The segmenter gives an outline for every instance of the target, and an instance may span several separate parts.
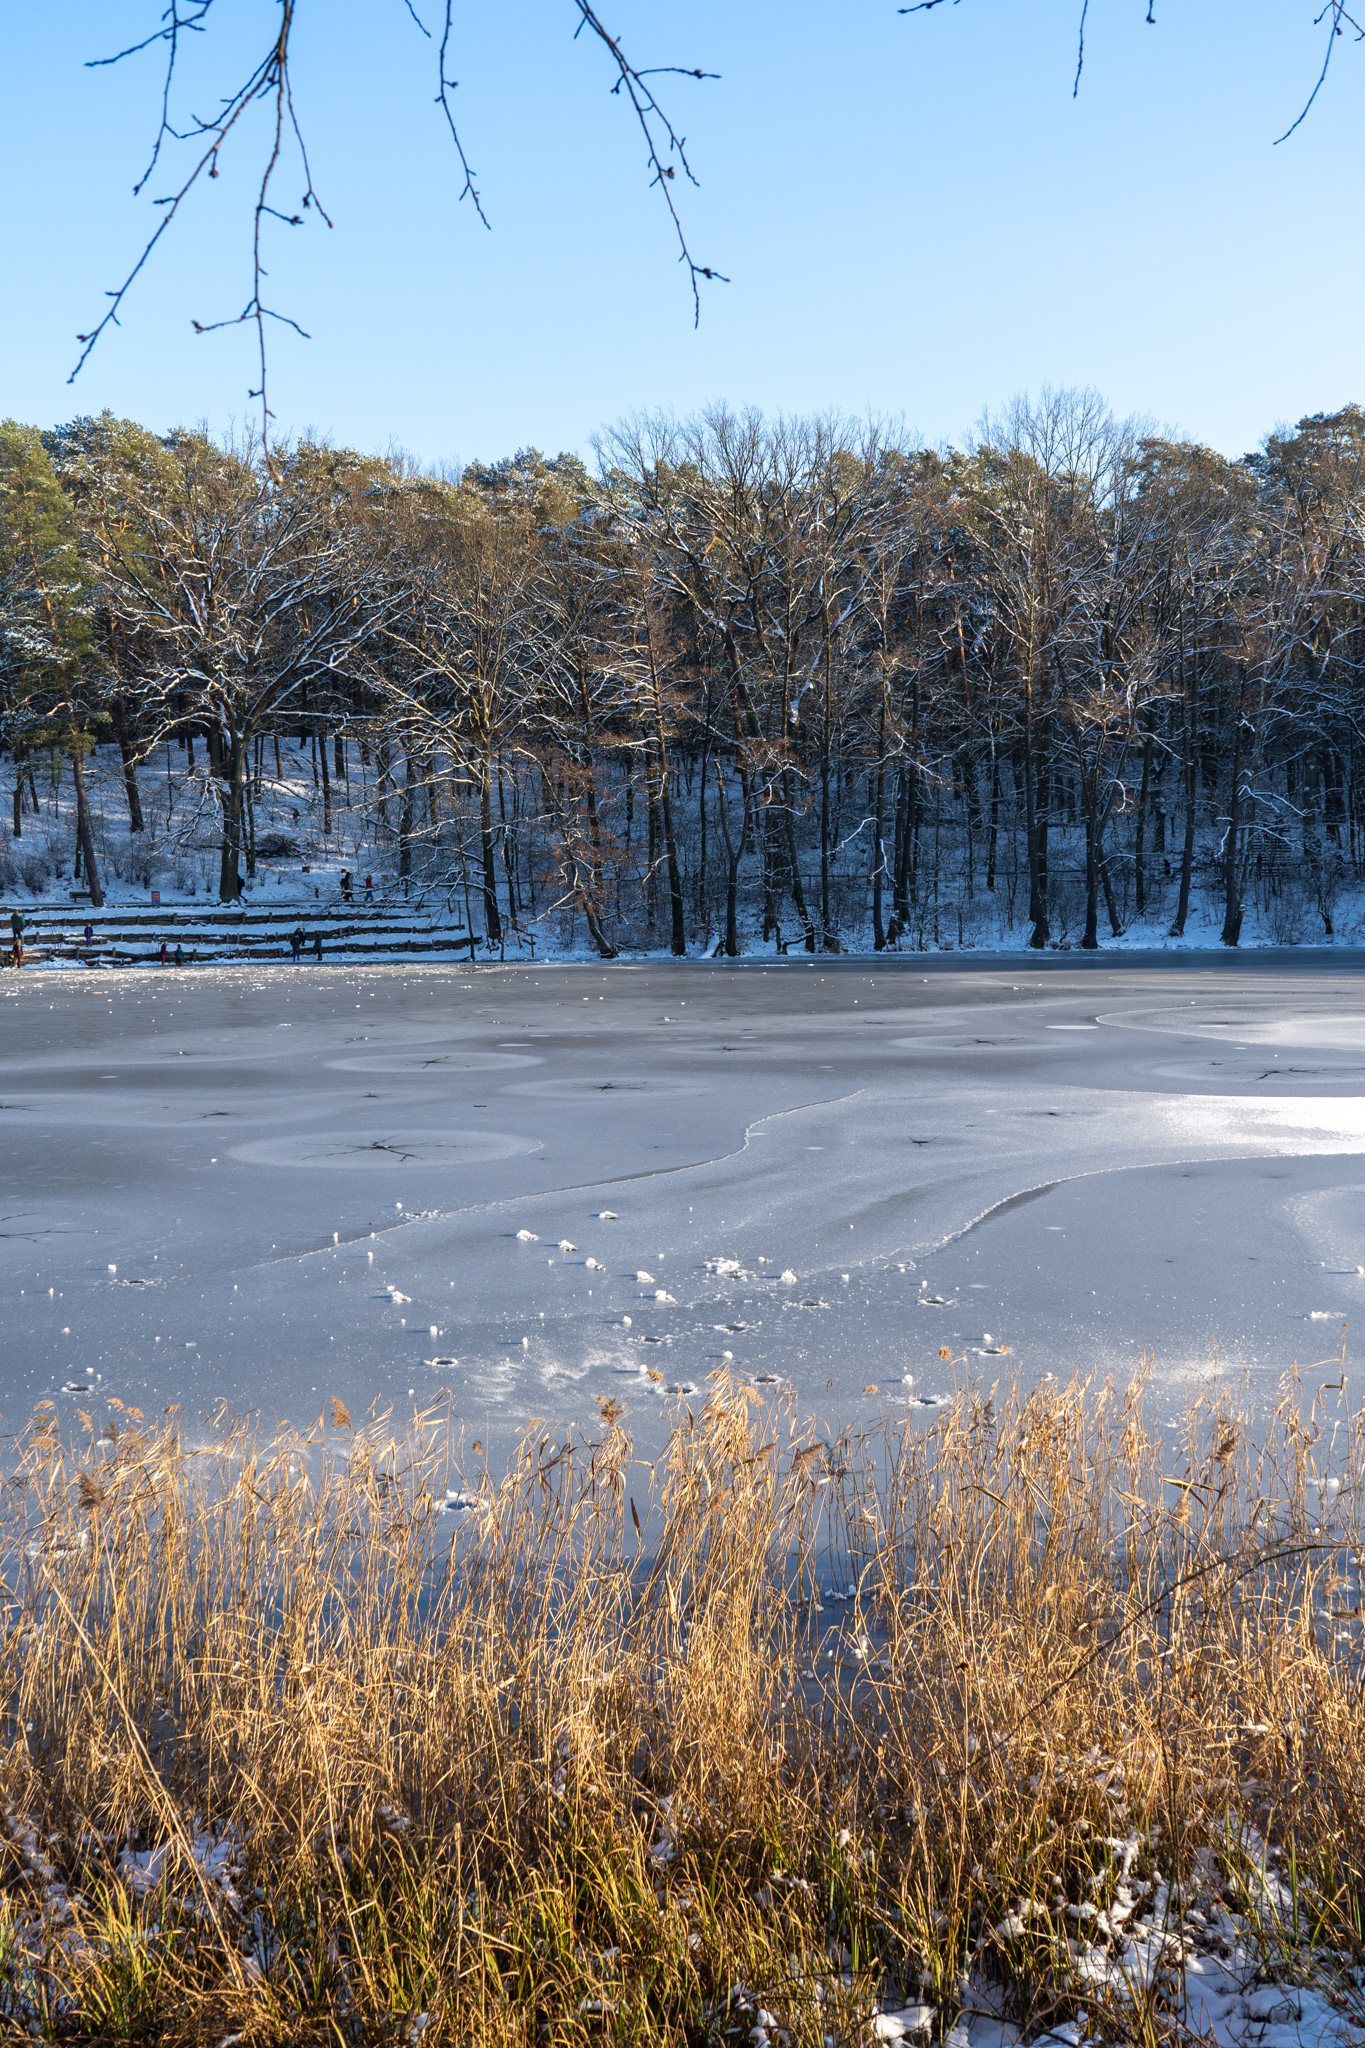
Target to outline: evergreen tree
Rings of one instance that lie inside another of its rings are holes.
[[[86,798],[83,759],[94,743],[93,730],[107,715],[99,701],[98,666],[92,654],[90,591],[77,544],[75,520],[39,431],[7,419],[0,423],[0,731],[15,760],[14,827],[17,837],[22,821],[21,767],[26,754],[38,747],[70,755],[76,792],[78,859],[83,862],[92,902],[103,903]]]

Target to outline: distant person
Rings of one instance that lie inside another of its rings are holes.
[[[184,958],[183,949],[181,943],[177,942],[174,955],[174,964],[178,969],[184,966]]]
[[[352,878],[349,871],[342,871],[340,878],[340,891],[343,901],[349,905],[353,900],[352,889]]]
[[[167,944],[164,939],[160,945],[160,964],[163,968],[167,966],[168,962],[168,951]]]
[[[91,921],[85,922],[83,938],[85,946],[88,948],[93,945],[93,927]]]
[[[364,890],[365,900],[367,904],[371,904],[373,900],[373,885],[372,876],[367,874],[364,885]]]
[[[11,914],[10,921],[12,940],[21,941],[26,925],[26,920],[23,914],[16,908]]]
[[[23,964],[24,952],[22,928],[14,936],[9,956],[9,965],[14,968],[21,968]]]
[[[321,963],[323,957],[322,940],[320,930],[313,935],[313,946],[314,956],[317,961]]]
[[[290,942],[293,960],[296,964],[301,956],[305,942],[305,936],[301,926],[297,924],[290,936]]]

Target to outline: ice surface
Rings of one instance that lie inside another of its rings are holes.
[[[176,1402],[189,1422],[220,1402],[307,1422],[334,1396],[355,1414],[449,1403],[456,1416],[500,1441],[532,1416],[567,1421],[628,1381],[642,1431],[722,1366],[847,1421],[905,1401],[929,1413],[959,1380],[1133,1368],[1151,1351],[1159,1380],[1178,1387],[1246,1369],[1267,1397],[1288,1365],[1334,1355],[1365,1288],[1365,1022],[1343,954],[1321,964],[1228,957],[1155,967],[1048,960],[1037,965],[714,961],[613,968],[260,968],[0,977],[0,1282],[5,1310],[0,1412],[12,1424],[32,1401],[119,1398],[153,1414]]]

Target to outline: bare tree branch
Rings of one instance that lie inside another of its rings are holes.
[[[224,101],[219,117],[208,122],[192,115],[192,125],[182,132],[171,123],[170,102],[182,31],[199,30],[215,0],[190,0],[192,13],[181,13],[181,0],[172,0],[169,20],[159,34],[99,62],[113,63],[160,40],[168,45],[161,120],[148,168],[133,190],[141,192],[166,140],[202,142],[203,148],[178,190],[153,203],[167,209],[119,289],[108,294],[112,302],[101,321],[89,332],[77,337],[83,349],[67,382],[74,381],[108,326],[116,325],[123,300],[201,177],[218,178],[218,155],[250,107],[260,100],[274,100],[274,116],[269,147],[253,207],[252,292],[240,314],[212,322],[192,321],[196,334],[249,323],[256,328],[260,382],[248,395],[261,401],[263,453],[274,470],[269,441],[271,414],[266,390],[267,364],[265,321],[274,318],[304,334],[297,322],[265,305],[261,295],[264,268],[261,230],[268,216],[291,226],[302,225],[303,213],[312,208],[329,228],[332,224],[313,187],[306,147],[293,102],[289,65],[289,42],[297,10],[297,0],[281,0],[281,20],[270,47],[242,85]],[[272,184],[280,164],[287,130],[294,137],[302,167],[305,185],[299,213],[287,214],[269,203]]]
[[[1343,33],[1343,22],[1355,30],[1357,42],[1365,37],[1365,30],[1346,10],[1339,0],[1328,0],[1328,4],[1315,19],[1315,27],[1330,17],[1329,35],[1321,71],[1300,114],[1285,133],[1276,139],[1276,146],[1289,138],[1307,117],[1326,79],[1332,56],[1336,37]]]
[[[586,26],[608,51],[619,73],[612,89],[614,95],[625,89],[646,144],[649,162],[676,232],[682,262],[688,269],[694,303],[694,325],[700,325],[699,279],[728,282],[728,278],[710,266],[698,264],[694,259],[669,185],[675,176],[675,165],[665,159],[675,158],[690,183],[698,185],[686,156],[685,139],[677,133],[645,79],[662,70],[698,79],[715,78],[718,74],[672,67],[658,67],[653,71],[638,70],[629,60],[618,39],[608,33],[590,0],[575,0],[581,17],[575,38]]]
[[[117,324],[126,296],[202,177],[218,178],[220,154],[257,101],[273,101],[273,120],[253,207],[250,293],[240,312],[217,320],[191,322],[199,335],[245,324],[255,327],[260,381],[248,396],[260,400],[263,453],[274,471],[269,439],[273,413],[268,403],[266,321],[277,320],[307,338],[299,323],[263,302],[265,222],[270,219],[295,228],[311,210],[329,227],[333,224],[317,195],[292,90],[290,44],[302,0],[279,0],[280,19],[267,49],[243,82],[222,100],[219,113],[208,121],[192,114],[183,129],[173,119],[173,95],[184,36],[206,33],[215,0],[170,0],[159,29],[111,54],[91,61],[89,69],[110,66],[164,43],[166,52],[159,121],[148,164],[132,190],[141,195],[168,142],[200,145],[190,170],[176,189],[152,202],[163,214],[119,287],[106,295],[111,301],[99,323],[77,338],[82,350],[67,382],[74,382],[108,327]],[[648,163],[668,211],[691,285],[695,323],[700,317],[699,279],[727,281],[723,273],[694,259],[671,187],[678,166],[692,185],[697,183],[687,158],[685,144],[647,81],[662,74],[703,80],[718,76],[697,67],[669,65],[641,69],[631,62],[618,38],[609,33],[589,0],[573,0],[579,17],[574,37],[587,27],[609,53],[617,75],[611,90],[628,98],[646,145]],[[458,200],[468,198],[484,227],[489,224],[449,98],[458,85],[448,67],[454,28],[454,0],[446,0],[438,57],[438,103],[464,175]],[[292,141],[302,170],[303,192],[297,212],[274,204],[273,189]],[[402,0],[412,21],[429,42],[433,37],[411,0]]]
[[[447,75],[447,56],[452,33],[454,0],[446,0],[444,26],[438,57],[438,101],[443,111],[464,175],[464,185],[458,197],[457,204],[468,196],[479,219],[486,228],[490,227],[478,193],[473,183],[474,173],[466,156],[449,101],[448,93],[458,86],[458,81]]]
[[[1348,10],[1343,0],[1326,0],[1326,4],[1314,21],[1315,28],[1325,21],[1329,22],[1328,42],[1320,73],[1300,113],[1284,134],[1276,138],[1276,146],[1288,139],[1305,120],[1326,80],[1333,52],[1334,40],[1348,27],[1355,31],[1357,41],[1365,40],[1365,29]],[[1078,29],[1077,65],[1073,85],[1073,99],[1077,97],[1084,63],[1085,33],[1089,0],[1082,0]],[[902,16],[931,11],[944,0],[913,0],[913,4],[898,7],[897,12]],[[1147,0],[1147,10],[1144,19],[1147,25],[1157,25],[1154,10],[1155,0]],[[953,0],[954,5],[960,4],[960,0]]]

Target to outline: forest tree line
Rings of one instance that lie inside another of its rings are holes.
[[[550,913],[570,918],[605,958],[627,945],[797,941],[809,949],[965,943],[988,912],[1043,948],[1066,931],[1091,948],[1138,917],[1183,935],[1194,896],[1219,908],[1223,941],[1238,944],[1246,908],[1293,899],[1325,933],[1365,857],[1361,670],[1365,616],[1365,411],[1308,416],[1238,461],[1114,417],[1093,393],[1062,392],[1013,403],[964,449],[928,450],[875,426],[729,412],[636,418],[599,438],[596,465],[529,452],[447,476],[305,440],[269,453],[184,431],[162,436],[106,414],[50,430],[0,425],[0,746],[12,771],[11,837],[38,806],[35,761],[70,778],[78,859],[96,902],[101,892],[84,768],[95,745],[118,748],[131,845],[145,829],[146,780],[164,756],[199,771],[215,820],[219,898],[232,903],[255,870],[262,787],[285,778],[280,744],[308,744],[330,832],[339,776],[402,880],[471,900],[490,942]]]

